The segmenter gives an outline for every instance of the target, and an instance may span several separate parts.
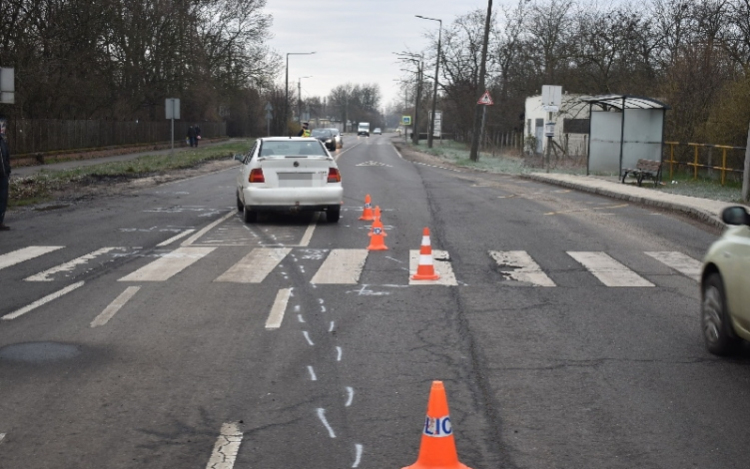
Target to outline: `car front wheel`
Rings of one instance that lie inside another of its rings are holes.
[[[330,223],[335,223],[339,221],[340,215],[340,207],[335,206],[333,207],[329,207],[326,212],[327,221]]]
[[[713,273],[706,280],[703,286],[701,312],[701,324],[706,348],[710,353],[721,356],[731,354],[736,348],[739,342],[739,338],[734,333],[727,310],[725,290],[721,276],[717,273]]]

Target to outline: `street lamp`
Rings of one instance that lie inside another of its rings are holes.
[[[316,53],[314,52],[306,52],[304,53],[286,53],[286,71],[285,76],[286,74],[285,87],[285,95],[284,118],[284,126],[287,127],[288,117],[288,89],[289,73],[288,75],[289,67],[289,55],[311,55]]]
[[[432,113],[428,138],[428,148],[432,148],[433,144],[433,137],[435,126],[436,105],[437,99],[438,80],[439,72],[439,67],[441,48],[442,20],[434,18],[425,17],[420,15],[415,15],[417,18],[439,22],[439,36],[436,63],[436,69],[434,83]]]
[[[301,125],[302,121],[301,112],[301,79],[306,78],[310,78],[313,76],[302,76],[304,77],[299,77],[298,82],[298,117],[300,125]]]

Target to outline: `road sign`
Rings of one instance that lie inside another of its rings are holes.
[[[267,110],[265,111],[269,112],[273,110],[273,106],[272,106],[269,101],[268,103],[266,103],[264,110]]]
[[[441,138],[441,130],[442,124],[441,126],[442,118],[442,111],[436,111],[435,114],[434,122],[433,137]],[[431,118],[431,114],[430,112],[430,116]]]
[[[165,98],[165,115],[166,119],[180,119],[180,98]]]
[[[412,120],[411,116],[402,116],[401,123],[401,124],[405,126],[409,126],[412,124]]]
[[[543,85],[542,90],[542,106],[561,106],[562,86],[550,85]],[[547,111],[550,112],[555,112],[553,111]]]
[[[266,120],[271,120],[273,116],[271,112],[269,111],[268,111],[265,116]]]
[[[0,68],[0,103],[5,104],[14,104],[14,96],[15,92],[14,81],[14,68]]]
[[[478,100],[477,104],[482,105],[494,105],[494,102],[491,97],[488,90],[486,90],[482,97]]]

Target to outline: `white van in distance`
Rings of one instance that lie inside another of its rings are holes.
[[[362,135],[367,136],[369,137],[370,131],[370,124],[367,122],[360,122],[358,125],[358,129],[357,134],[358,136]]]

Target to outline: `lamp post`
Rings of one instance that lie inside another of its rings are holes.
[[[311,78],[311,76],[302,76],[304,77],[299,77],[298,82],[298,121],[301,126],[302,121],[301,112],[301,79],[306,78]]]
[[[289,73],[289,55],[311,55],[316,53],[314,52],[306,52],[304,53],[288,53],[286,54],[285,91],[284,119],[284,123],[283,124],[286,128],[288,121],[288,95],[289,87],[288,89]]]
[[[437,52],[436,63],[436,68],[434,82],[432,112],[430,123],[430,128],[428,138],[428,148],[432,148],[433,144],[434,128],[435,123],[436,109],[437,95],[439,71],[439,66],[441,50],[442,19],[439,19],[426,17],[419,15],[415,15],[417,18],[439,22],[439,35]]]

